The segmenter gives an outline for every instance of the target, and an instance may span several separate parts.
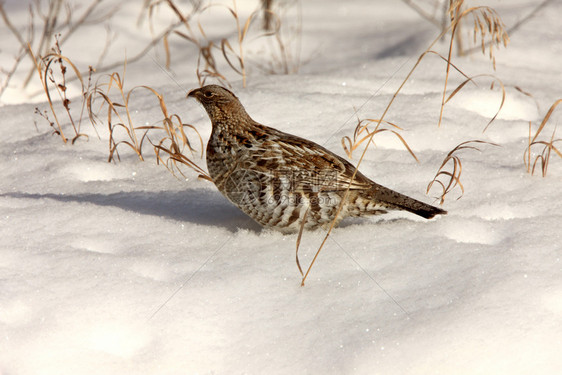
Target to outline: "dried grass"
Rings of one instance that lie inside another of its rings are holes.
[[[485,141],[477,140],[471,140],[460,143],[447,154],[439,168],[433,180],[427,185],[426,194],[428,194],[435,183],[441,187],[441,192],[437,199],[439,199],[439,204],[443,205],[446,195],[450,193],[456,186],[462,191],[456,200],[460,199],[464,194],[464,187],[460,180],[462,172],[462,161],[457,153],[462,150],[470,149],[478,151],[482,151],[472,144],[488,144],[498,146],[497,144]]]
[[[163,164],[173,175],[187,177],[181,168],[185,166],[198,173],[200,177],[209,180],[208,174],[195,161],[196,148],[192,142],[196,141],[201,159],[203,151],[203,141],[197,129],[192,125],[183,123],[179,115],[169,113],[163,96],[150,86],[137,86],[127,91],[125,87],[125,76],[127,63],[125,61],[122,74],[116,72],[101,76],[91,88],[93,68],[90,67],[88,79],[84,79],[78,67],[67,57],[61,53],[58,37],[51,52],[38,60],[31,49],[29,52],[33,59],[49,108],[43,111],[36,108],[36,114],[45,119],[65,144],[70,140],[73,145],[80,137],[89,138],[81,129],[85,109],[95,132],[100,124],[107,126],[109,137],[109,149],[108,162],[120,160],[119,150],[123,147],[132,150],[141,161],[145,160],[143,153],[148,142],[153,150],[158,164]],[[161,125],[138,125],[132,117],[131,99],[138,90],[148,91],[157,98],[162,115]],[[67,85],[69,73],[72,73],[80,84],[80,100],[70,99],[69,90]],[[62,119],[61,112],[67,117],[68,123]],[[80,113],[74,114],[78,107]],[[69,137],[68,132],[74,133]],[[59,97],[53,99],[54,94]]]
[[[81,131],[81,123],[86,102],[85,97],[90,87],[93,68],[90,67],[88,80],[86,85],[82,75],[74,63],[67,57],[62,54],[60,47],[58,36],[55,36],[55,44],[51,52],[38,60],[29,46],[29,53],[33,60],[43,88],[49,106],[50,112],[55,121],[51,121],[47,111],[40,111],[37,107],[35,113],[47,120],[54,131],[65,143],[69,140],[65,134],[62,121],[57,114],[61,110],[61,106],[69,121],[74,134],[71,139],[72,144],[81,137],[89,138],[86,134]],[[67,77],[69,67],[80,83],[81,91],[80,112],[76,120],[72,113],[71,102],[68,92]],[[57,94],[59,100],[53,100],[51,90]],[[58,66],[57,70],[54,69]]]
[[[198,57],[196,73],[200,86],[204,85],[208,79],[214,79],[223,85],[230,86],[227,76],[221,69],[220,61],[227,65],[230,71],[240,76],[244,87],[246,87],[248,74],[247,70],[248,64],[246,57],[246,45],[250,39],[256,39],[266,37],[275,37],[277,42],[281,64],[287,73],[294,71],[294,67],[290,68],[291,56],[288,52],[280,32],[281,28],[280,18],[268,8],[264,13],[268,15],[269,22],[275,19],[275,27],[264,30],[255,31],[253,26],[261,14],[259,10],[252,12],[246,19],[242,18],[238,10],[236,0],[233,0],[231,6],[223,4],[212,4],[203,7],[199,1],[194,4],[190,12],[185,13],[181,11],[179,6],[172,0],[160,0],[151,2],[147,6],[149,19],[152,26],[152,18],[158,8],[165,5],[177,19],[177,22],[170,26],[162,38],[163,45],[166,55],[166,62],[169,69],[171,58],[171,52],[169,46],[169,37],[173,34],[179,36],[195,46],[198,51]],[[235,38],[222,37],[219,42],[208,37],[205,31],[205,27],[200,21],[194,22],[194,16],[203,14],[209,10],[216,8],[225,9],[234,22]]]
[[[166,68],[170,68],[172,58],[169,46],[169,39],[172,34],[177,35],[196,46],[198,53],[198,59],[196,69],[196,74],[200,85],[204,85],[208,78],[213,78],[218,80],[222,85],[228,85],[227,79],[219,72],[214,53],[216,46],[214,42],[208,39],[200,23],[198,23],[196,28],[192,27],[192,21],[195,16],[203,11],[202,2],[193,2],[191,8],[188,12],[183,12],[176,4],[173,0],[159,0],[155,1],[147,2],[146,7],[151,30],[153,29],[153,15],[163,6],[167,7],[178,20],[169,26],[160,37],[162,41],[166,56]],[[184,32],[178,29],[183,26]]]
[[[490,90],[494,90],[496,83],[500,87],[501,99],[498,109],[493,116],[488,122],[483,130],[484,133],[495,120],[501,111],[505,103],[506,95],[506,91],[505,86],[502,81],[498,78],[492,75],[488,74],[481,74],[472,77],[468,77],[451,92],[446,98],[442,104],[441,109],[441,116],[442,116],[444,105],[446,105],[455,95],[459,93],[466,84],[470,82],[475,83],[476,79],[484,77],[489,78],[493,81],[490,85]]]
[[[353,152],[364,142],[368,140],[374,144],[374,135],[383,132],[389,132],[397,137],[415,160],[419,162],[419,160],[403,137],[396,130],[404,130],[395,124],[387,121],[380,121],[377,119],[359,119],[352,137],[344,136],[341,141],[344,149],[348,157],[352,159]],[[374,125],[376,127],[372,130],[368,129],[370,125]]]
[[[223,38],[221,41],[221,49],[224,59],[232,69],[242,77],[243,81],[243,87],[246,87],[246,82],[247,76],[245,59],[244,58],[244,50],[243,45],[247,37],[249,28],[253,21],[259,13],[257,11],[252,13],[246,20],[246,21],[242,23],[237,10],[236,1],[233,0],[233,7],[226,7],[234,19],[235,20],[237,37],[237,49],[233,48],[227,38]]]
[[[505,47],[509,41],[505,26],[497,13],[493,8],[486,6],[472,7],[464,9],[464,0],[451,1],[449,11],[451,36],[449,44],[445,77],[438,126],[442,123],[444,107],[451,96],[447,100],[447,89],[451,67],[452,53],[456,36],[460,26],[466,17],[472,16],[474,26],[473,33],[473,41],[476,45],[480,39],[482,53],[486,53],[486,48],[488,48],[488,53],[495,70],[495,57],[494,52],[502,43]],[[463,87],[465,83],[461,83],[453,92],[455,94]],[[502,93],[502,97],[505,98],[505,89],[501,83]],[[497,117],[497,113],[486,127]],[[498,78],[492,77],[496,80]]]
[[[295,254],[296,262],[297,267],[302,277],[304,278],[304,275],[303,270],[300,263],[299,254],[299,250],[303,232],[304,230],[310,209],[310,206],[306,211],[303,217],[299,230],[296,242],[296,250]]]
[[[118,150],[119,146],[127,146],[134,151],[140,160],[144,161],[143,152],[143,144],[149,130],[141,126],[136,126],[132,118],[129,103],[131,98],[131,94],[135,91],[136,87],[127,92],[125,89],[125,81],[126,63],[122,74],[115,72],[109,75],[105,75],[97,81],[93,89],[88,95],[87,104],[88,112],[91,123],[95,125],[105,123],[109,132],[109,151],[108,162],[120,159]],[[103,120],[97,114],[102,111],[104,105],[107,105],[107,110]],[[100,97],[102,101],[97,111],[93,107]],[[102,79],[107,79],[107,82],[100,82]]]
[[[556,127],[553,129],[552,134],[549,140],[538,140],[538,138],[548,123],[553,113],[562,101],[562,99],[557,99],[551,106],[543,119],[534,135],[532,133],[532,123],[529,121],[529,128],[528,145],[524,152],[523,157],[527,172],[533,175],[538,164],[540,163],[541,172],[543,177],[546,177],[550,159],[550,157],[553,152],[561,158],[562,158],[562,152],[554,145],[562,142],[562,138],[556,138]],[[536,156],[532,157],[533,150],[539,148],[540,152],[535,152]]]
[[[148,86],[137,86],[127,91],[125,87],[126,62],[122,74],[116,72],[104,76],[95,86],[88,96],[87,101],[87,106],[90,119],[93,124],[106,124],[109,134],[109,151],[108,162],[120,160],[119,150],[123,147],[132,150],[141,162],[145,160],[144,152],[147,140],[152,147],[158,164],[163,164],[176,178],[180,175],[187,179],[186,175],[182,170],[183,165],[199,174],[201,178],[211,180],[207,173],[194,161],[196,150],[191,140],[195,139],[200,147],[199,158],[203,156],[203,141],[197,129],[192,125],[184,123],[179,115],[169,113],[163,96],[154,89]],[[131,105],[133,95],[139,90],[149,91],[158,101],[163,118],[160,125],[138,125],[132,115],[133,109]],[[100,116],[105,107],[104,115]]]
[[[192,125],[183,123],[178,114],[168,115],[162,96],[154,91],[154,94],[158,96],[162,112],[164,116],[161,127],[154,127],[165,131],[166,135],[155,142],[151,141],[154,148],[158,163],[163,165],[175,176],[181,175],[184,179],[189,177],[181,170],[185,166],[197,173],[199,178],[213,182],[208,173],[195,162],[193,158],[196,151],[192,146],[188,135],[188,131],[194,133],[190,136],[197,138],[200,148],[199,158],[203,158],[203,141],[197,129]],[[191,157],[186,156],[188,151]]]

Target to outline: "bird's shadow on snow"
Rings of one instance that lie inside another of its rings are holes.
[[[96,193],[58,194],[47,193],[43,194],[19,193],[2,194],[5,196],[22,199],[50,199],[62,202],[74,202],[92,204],[99,206],[105,206],[116,207],[124,210],[145,215],[153,215],[183,222],[189,222],[205,226],[222,227],[230,231],[235,232],[240,229],[246,229],[257,233],[261,231],[261,227],[224,198],[216,192],[200,189],[192,189],[184,191],[173,191],[151,192],[144,191],[122,192],[107,194]]]

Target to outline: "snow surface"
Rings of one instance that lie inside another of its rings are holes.
[[[510,47],[497,53],[497,75],[507,87],[506,107],[486,134],[481,132],[500,100],[497,91],[489,92],[487,80],[464,90],[446,106],[442,128],[436,128],[445,65],[435,57],[422,63],[386,118],[402,126],[404,136],[421,161],[417,164],[393,137],[380,137],[360,167],[365,174],[382,184],[431,203],[424,191],[448,151],[461,142],[478,138],[500,144],[462,152],[464,194],[459,201],[455,190],[445,203],[449,215],[428,222],[406,214],[345,222],[332,233],[304,288],[294,261],[296,236],[262,230],[221,196],[212,184],[194,178],[180,182],[152,160],[141,162],[125,152],[122,163],[107,164],[107,135],[65,146],[33,112],[36,105],[14,86],[2,107],[0,151],[0,374],[561,374],[562,301],[561,224],[562,159],[553,156],[547,178],[527,175],[523,162],[530,120],[536,124],[555,100],[561,98],[562,3],[554,1],[512,34]],[[313,140],[343,155],[340,139],[355,127],[354,106],[361,118],[377,118],[407,72],[438,31],[401,2],[316,0],[302,2],[304,64],[296,75],[267,75],[253,68],[245,90],[234,76],[233,86],[248,111],[258,121]],[[196,125],[206,139],[210,131],[208,118],[194,100],[185,100],[185,90],[198,86],[194,73],[196,53],[180,40],[172,42],[175,77],[181,89],[148,57],[127,67],[127,85],[150,84],[163,93],[171,112]],[[140,43],[146,29],[136,29],[137,8],[124,7],[112,22],[119,37],[110,56],[117,62]],[[522,0],[514,2],[492,2],[509,28],[537,5],[536,1]],[[63,52],[84,66],[96,59],[87,29]],[[136,116],[158,119],[158,104],[150,94],[140,91],[135,98]],[[469,74],[492,73],[488,59],[477,54],[455,60]],[[302,264],[308,264],[325,233],[305,232],[300,252]],[[26,9],[11,1],[6,6],[22,28],[26,23]],[[250,12],[256,4],[240,0],[242,12]],[[555,112],[546,137],[562,117]],[[534,95],[534,100],[515,90],[515,85]]]

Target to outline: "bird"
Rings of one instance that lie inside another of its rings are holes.
[[[190,91],[186,97],[196,99],[205,109],[211,121],[212,129],[206,149],[206,161],[209,175],[218,189],[226,198],[263,227],[286,233],[293,233],[304,230],[315,230],[336,225],[344,218],[383,214],[393,210],[404,210],[428,219],[448,212],[392,190],[374,182],[359,171],[348,161],[315,142],[261,124],[252,119],[234,93],[220,85],[207,85]]]

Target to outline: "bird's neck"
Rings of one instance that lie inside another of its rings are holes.
[[[205,109],[210,119],[213,124],[235,124],[239,122],[249,118],[249,116],[241,105],[234,105],[237,103],[222,103],[219,105],[205,105]]]
[[[208,153],[210,148],[218,152],[228,153],[235,152],[241,148],[247,148],[250,144],[263,142],[264,136],[267,132],[266,128],[252,120],[245,112],[244,115],[232,117],[228,116],[224,117],[212,118],[212,130],[208,145]]]
[[[209,116],[211,120],[213,129],[212,133],[216,135],[222,134],[237,134],[247,132],[251,125],[254,121],[249,116],[243,109],[234,111],[222,108],[216,107],[209,111]]]

